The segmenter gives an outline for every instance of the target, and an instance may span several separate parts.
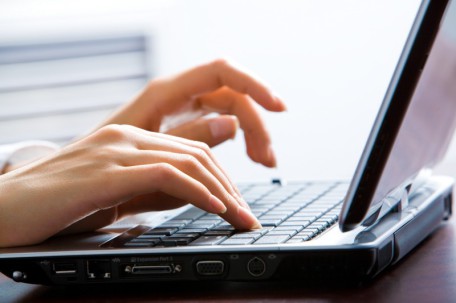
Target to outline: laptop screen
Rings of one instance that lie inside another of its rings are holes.
[[[398,201],[396,193],[401,193],[412,184],[418,174],[427,168],[431,168],[444,157],[456,125],[456,1],[451,1],[446,9],[444,4],[438,7],[437,1],[428,2],[424,1],[417,18],[381,108],[349,190],[341,215],[340,226],[343,231],[351,230],[360,224],[367,225],[373,224],[377,218],[394,206],[391,200]],[[445,15],[441,18],[443,11]]]

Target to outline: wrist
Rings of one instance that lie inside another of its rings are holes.
[[[51,142],[45,141],[27,141],[21,142],[0,146],[0,174],[4,174],[36,160],[51,153],[56,151],[59,146]]]

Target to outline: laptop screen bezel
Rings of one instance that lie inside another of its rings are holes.
[[[340,214],[339,227],[342,232],[352,230],[362,224],[368,217],[373,217],[374,221],[380,210],[380,206],[376,209],[371,208],[372,200],[398,134],[403,120],[411,100],[425,63],[438,31],[443,16],[449,1],[440,1],[424,0],[421,4],[397,65],[376,118],[370,134],[350,185]]]

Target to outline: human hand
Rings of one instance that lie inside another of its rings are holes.
[[[201,209],[218,214],[238,228],[249,229],[259,226],[258,222],[244,205],[235,188],[220,168],[206,144],[168,135],[150,132],[129,125],[109,125],[81,140],[64,148],[55,154],[13,171],[0,177],[0,196],[5,198],[0,200],[0,246],[13,246],[37,243],[65,229],[69,232],[78,232],[96,229],[111,223],[121,217],[138,212],[176,208],[190,202]]]
[[[227,115],[234,115],[239,120],[240,127],[244,130],[247,153],[252,160],[269,167],[276,167],[276,159],[272,149],[270,137],[256,104],[260,105],[269,111],[280,112],[286,109],[285,105],[278,97],[274,96],[266,86],[256,79],[224,60],[217,60],[207,64],[199,66],[172,77],[153,80],[137,99],[123,107],[103,124],[128,124],[151,131],[157,132],[163,129],[169,134],[207,143],[211,147],[234,137],[237,127],[236,118]],[[223,115],[208,119],[202,116],[211,113],[218,113]]]
[[[87,137],[63,149],[57,153],[0,177],[0,246],[13,246],[37,243],[61,231],[68,233],[98,229],[125,216],[145,211],[171,209],[190,203],[206,211],[219,214],[238,229],[249,229],[259,227],[259,222],[250,212],[231,181],[215,159],[207,144],[213,146],[233,137],[237,127],[236,119],[228,115],[209,119],[198,117],[213,110],[218,112],[237,115],[244,130],[248,154],[254,160],[269,166],[275,166],[275,158],[270,147],[270,138],[251,96],[269,110],[280,111],[286,107],[255,79],[222,61],[217,61],[212,64],[201,66],[172,78],[154,80],[139,97],[118,111],[105,124],[117,123],[135,125],[112,125],[103,127]],[[189,140],[146,130],[157,131],[164,120],[189,114],[195,117],[196,112],[197,118],[171,128],[167,133],[193,139]]]

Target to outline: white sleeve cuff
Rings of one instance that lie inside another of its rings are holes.
[[[25,141],[16,143],[4,145],[0,145],[0,175],[4,170],[6,165],[12,165],[20,163],[29,162],[37,159],[47,155],[58,150],[59,146],[57,144],[47,141]]]

